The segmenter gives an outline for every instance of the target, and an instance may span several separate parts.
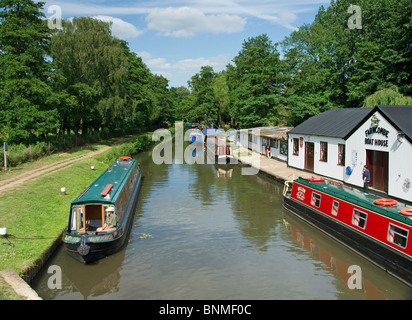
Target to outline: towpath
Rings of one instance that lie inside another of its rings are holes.
[[[247,149],[243,147],[239,147],[240,154],[244,154],[248,151],[252,156],[241,157],[237,159],[242,163],[248,165],[260,170],[260,173],[263,173],[281,182],[294,180],[299,177],[305,178],[320,178],[322,177],[312,172],[305,171],[298,169],[293,168],[288,166],[287,162],[279,160],[275,158],[270,159],[263,155],[257,153]]]
[[[104,152],[110,149],[114,146],[122,143],[129,139],[123,138],[118,140],[111,146],[106,146],[94,151],[91,151],[84,154],[71,157],[34,169],[26,171],[20,174],[14,175],[0,180],[0,194],[13,189],[31,180],[51,174],[62,170],[72,165],[77,162]]]

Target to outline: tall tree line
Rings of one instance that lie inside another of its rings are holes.
[[[168,88],[168,80],[152,73],[137,55],[131,51],[125,41],[113,37],[108,23],[85,17],[64,21],[61,29],[50,30],[42,12],[44,3],[27,0],[0,0],[0,135],[0,140],[15,143],[30,143],[54,135],[123,132],[157,128],[170,125],[176,120],[195,122],[207,122],[216,126],[228,126],[240,128],[285,124],[294,126],[312,116],[332,108],[363,107],[375,104],[410,104],[412,93],[411,72],[412,46],[411,42],[412,2],[408,0],[357,0],[356,6],[361,9],[358,28],[351,28],[348,23],[353,16],[350,0],[333,0],[328,8],[321,7],[312,23],[303,25],[279,43],[273,43],[265,33],[245,40],[238,54],[223,72],[215,72],[211,66],[205,66],[188,81],[188,87]]]
[[[62,29],[49,30],[42,10],[45,3],[35,3],[30,0],[0,0],[0,96],[0,140],[12,143],[31,143],[45,138],[49,135],[77,134],[122,132],[156,128],[172,123],[175,117],[168,87],[168,80],[160,76],[152,74],[140,57],[130,51],[126,42],[112,36],[110,24],[87,17],[75,18],[70,21],[62,21]]]
[[[288,124],[294,126],[312,116],[332,108],[363,107],[376,103],[389,104],[411,104],[412,88],[411,76],[412,56],[411,30],[412,14],[412,2],[407,0],[359,0],[355,3],[360,10],[356,11],[349,10],[353,2],[349,0],[333,0],[328,8],[321,7],[312,23],[303,25],[280,43],[273,44],[266,34],[261,35],[245,40],[239,53],[223,72],[216,74],[211,67],[205,67],[189,81],[191,91],[183,98],[182,110],[189,110],[186,114],[188,121],[200,121],[205,113],[218,122],[242,128],[270,125]],[[355,28],[349,26],[349,22],[360,16]],[[207,96],[203,93],[206,89],[211,94],[214,87],[220,90]]]

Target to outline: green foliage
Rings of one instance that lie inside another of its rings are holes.
[[[35,144],[39,141],[49,141],[51,136],[70,137],[73,132],[75,136],[104,135],[114,135],[118,133],[140,132],[150,128],[170,125],[175,119],[176,115],[168,84],[168,80],[161,76],[153,75],[141,59],[131,52],[126,42],[113,37],[110,24],[92,18],[82,17],[62,22],[62,28],[58,30],[50,30],[42,12],[44,3],[36,3],[31,0],[0,0],[0,65],[3,71],[0,75],[0,141],[7,141],[11,144]]]
[[[397,87],[393,87],[377,91],[377,92],[369,96],[365,99],[362,107],[368,108],[372,108],[378,105],[412,105],[412,97],[409,97],[402,95]]]
[[[53,93],[49,83],[50,65],[44,58],[48,53],[48,41],[50,37],[50,32],[40,10],[43,4],[27,0],[0,0],[0,66],[2,71],[0,75],[0,137],[5,140],[17,143],[27,141],[34,142],[40,137],[54,131],[59,126],[59,116],[51,104],[49,98]]]
[[[296,125],[311,116],[331,108],[344,107],[361,107],[367,97],[380,90],[394,86],[398,87],[400,94],[411,96],[411,68],[412,48],[410,44],[412,3],[408,1],[386,0],[359,0],[356,4],[362,9],[362,29],[349,29],[348,21],[352,14],[347,12],[352,2],[348,0],[336,0],[326,10],[321,7],[313,23],[303,26],[293,33],[282,42],[285,52],[285,60],[287,64],[285,102],[289,115],[288,124]]]
[[[125,41],[113,37],[109,23],[83,17],[63,22],[62,30],[50,30],[42,12],[44,3],[30,0],[0,0],[0,136],[0,141],[26,145],[44,141],[49,142],[51,137],[108,136],[117,133],[141,132],[145,130],[171,126],[175,120],[202,122],[222,127],[228,125],[237,128],[284,124],[296,125],[312,116],[332,108],[369,106],[375,104],[410,104],[412,93],[411,69],[412,49],[410,44],[412,2],[405,0],[360,0],[355,4],[362,9],[362,29],[352,29],[348,27],[350,0],[333,0],[327,9],[321,7],[312,23],[304,25],[281,41],[282,55],[266,34],[246,39],[232,64],[218,74],[211,66],[203,66],[199,72],[191,77],[188,88],[168,88],[168,79],[151,73],[140,57],[131,51]]]
[[[60,76],[60,90],[72,96],[72,103],[68,104],[64,100],[64,108],[58,108],[63,113],[61,117],[67,121],[62,124],[62,129],[86,132],[90,130],[98,130],[104,127],[124,127],[125,104],[126,96],[125,83],[128,67],[128,63],[122,46],[119,40],[112,37],[109,24],[95,19],[82,17],[76,18],[71,21],[63,21],[63,29],[59,31],[52,37],[50,45],[55,69]],[[75,117],[65,117],[66,113]],[[67,107],[72,107],[68,111]]]
[[[193,104],[189,113],[188,120],[194,122],[199,122],[204,121],[204,115],[213,123],[217,123],[218,113],[213,89],[213,85],[217,75],[216,74],[211,66],[203,66],[198,74],[194,75],[189,82],[189,86],[191,90],[193,97]]]
[[[279,57],[279,53],[266,34],[264,34],[253,38],[250,38],[243,43],[243,47],[238,56],[234,58],[235,67],[231,69],[230,74],[231,83],[229,85],[232,91],[232,110],[231,114],[241,127],[254,127],[272,124],[278,124],[280,120],[279,115],[281,108],[280,96],[282,85],[282,64]]]
[[[186,102],[186,98],[187,100],[190,95],[190,92],[188,88],[182,86],[180,87],[172,87],[170,90],[171,99],[173,104],[173,108],[175,111],[175,119],[184,119],[188,111],[185,106]]]
[[[131,156],[140,152],[148,150],[149,148],[153,146],[155,142],[152,141],[152,134],[143,134],[130,141],[123,143],[122,145],[113,147],[102,155],[96,158],[107,162],[111,162],[117,159],[122,156]]]

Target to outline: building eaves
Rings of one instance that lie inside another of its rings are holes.
[[[372,112],[373,108],[342,108],[338,109],[332,109],[312,117],[288,132],[292,134],[313,135],[346,139],[361,122]]]

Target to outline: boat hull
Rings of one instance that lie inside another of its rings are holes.
[[[322,214],[287,195],[283,199],[283,206],[292,213],[321,231],[327,234],[343,245],[352,250],[406,284],[412,287],[412,262],[409,257],[402,255],[377,241],[342,224],[332,218]]]
[[[69,255],[78,261],[85,264],[89,264],[97,261],[115,253],[120,250],[123,246],[125,237],[120,237],[109,242],[105,243],[93,244],[87,241],[82,245],[65,243],[66,249]],[[88,252],[87,255],[83,253]]]
[[[138,196],[141,186],[141,175],[140,173],[137,184],[131,195],[129,203],[126,209],[122,223],[114,232],[100,232],[91,234],[75,235],[69,234],[66,229],[63,234],[63,241],[69,255],[75,259],[85,264],[93,263],[117,252],[123,248],[129,237],[131,228],[133,223],[133,219],[136,211]]]

